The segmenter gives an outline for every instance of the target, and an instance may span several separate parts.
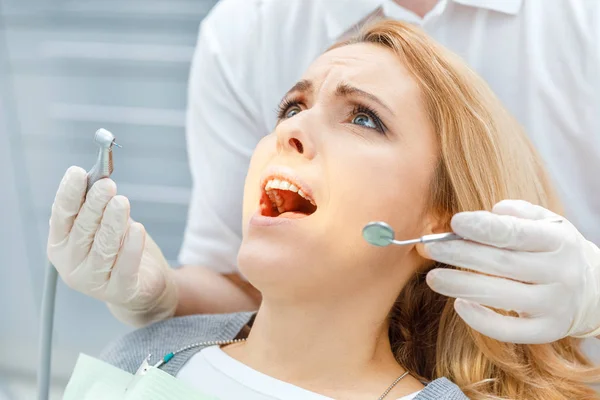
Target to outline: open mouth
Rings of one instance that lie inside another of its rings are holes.
[[[272,177],[266,180],[262,186],[262,195],[260,201],[260,211],[261,215],[269,217],[294,218],[302,218],[311,215],[316,211],[317,207],[313,199],[302,190],[299,185],[288,179]]]

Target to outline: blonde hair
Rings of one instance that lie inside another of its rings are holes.
[[[471,210],[491,210],[494,204],[503,199],[523,199],[560,213],[561,209],[539,157],[516,120],[509,114],[484,81],[457,56],[436,43],[419,29],[406,23],[384,20],[366,26],[352,39],[338,43],[333,48],[358,43],[373,43],[393,51],[410,71],[420,87],[424,104],[439,141],[440,154],[435,176],[431,184],[429,209],[448,221],[455,213]],[[390,338],[397,360],[414,375],[429,381],[444,376],[453,381],[472,399],[524,399],[545,400],[598,398],[586,382],[598,380],[600,373],[580,352],[578,339],[568,338],[544,345],[524,345],[504,343],[489,338],[470,328],[454,311],[453,301],[430,290],[425,281],[426,273],[437,265],[428,264],[403,289],[390,313]]]

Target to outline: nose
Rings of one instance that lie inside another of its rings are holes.
[[[280,152],[289,152],[298,154],[310,159],[314,158],[316,151],[315,143],[308,132],[310,131],[307,122],[302,114],[309,112],[304,110],[304,112],[294,117],[282,122],[276,129],[277,139],[277,147]]]

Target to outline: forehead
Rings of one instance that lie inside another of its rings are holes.
[[[339,81],[349,82],[363,90],[369,91],[390,102],[400,101],[408,96],[418,96],[419,89],[408,69],[403,65],[399,57],[390,50],[380,45],[368,43],[358,43],[337,48],[329,51],[317,58],[304,74],[303,78],[314,82],[318,88],[334,86]]]

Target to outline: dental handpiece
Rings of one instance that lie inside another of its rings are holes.
[[[425,235],[418,238],[400,241],[395,240],[395,234],[393,228],[388,224],[382,221],[369,222],[362,230],[362,236],[369,244],[380,247],[384,247],[392,244],[400,246],[422,243],[429,243],[442,241],[459,240],[464,240],[464,238],[453,232]],[[545,219],[542,221],[553,223],[562,223],[563,219],[559,217]]]
[[[94,183],[101,179],[110,177],[113,171],[113,167],[112,146],[122,147],[116,143],[114,135],[109,131],[104,129],[100,129],[95,132],[94,141],[99,147],[98,155],[96,162],[87,175],[87,190],[86,192],[90,190]]]
[[[46,270],[42,303],[40,333],[40,341],[38,367],[38,400],[48,400],[49,396],[51,368],[53,323],[58,272],[49,261]],[[113,146],[122,147],[115,142],[115,138],[113,134],[107,130],[100,129],[95,132],[94,141],[99,148],[97,158],[94,165],[87,174],[87,183],[86,194],[90,190],[94,183],[101,179],[110,177],[113,171],[113,163],[112,150]]]

